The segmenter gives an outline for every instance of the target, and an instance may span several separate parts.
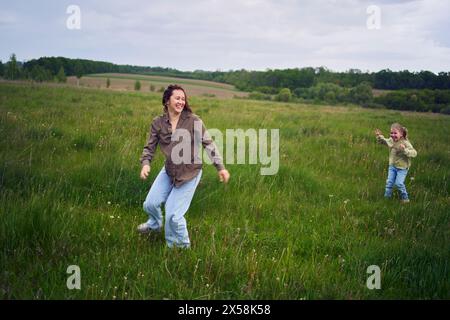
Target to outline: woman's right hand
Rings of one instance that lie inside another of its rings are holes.
[[[230,175],[229,172],[225,169],[223,169],[218,172],[218,173],[220,181],[226,183],[224,184],[228,183],[229,177],[230,179]]]
[[[144,165],[141,170],[140,177],[140,178],[144,180],[147,179],[148,176],[150,172],[150,166],[148,165]]]

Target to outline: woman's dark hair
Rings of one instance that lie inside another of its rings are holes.
[[[174,90],[180,90],[184,92],[185,98],[185,105],[183,110],[187,110],[187,111],[192,113],[192,110],[189,105],[187,95],[185,91],[181,86],[174,84],[173,85],[169,85],[165,90],[162,98],[163,110],[164,112],[168,112],[168,107],[167,105],[172,95]]]

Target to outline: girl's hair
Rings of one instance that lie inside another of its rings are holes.
[[[407,128],[402,126],[402,125],[398,123],[394,123],[391,125],[391,129],[395,129],[399,131],[402,135],[404,139],[409,139],[407,138],[408,132]]]
[[[168,112],[168,107],[167,105],[172,95],[174,90],[180,90],[184,92],[185,98],[185,104],[184,109],[188,110],[187,111],[192,113],[192,110],[189,105],[187,95],[185,91],[181,86],[174,84],[173,85],[169,85],[165,90],[162,98],[163,110],[164,112]]]

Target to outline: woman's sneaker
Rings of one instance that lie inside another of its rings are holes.
[[[161,231],[161,229],[160,228],[156,229],[151,229],[149,225],[146,223],[141,223],[137,228],[138,233],[143,234],[148,234],[153,232],[157,232],[160,233]]]

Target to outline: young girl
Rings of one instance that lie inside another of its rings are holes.
[[[186,221],[184,217],[189,207],[202,174],[202,164],[198,160],[198,149],[192,141],[196,141],[194,136],[201,136],[200,141],[218,172],[220,180],[227,184],[230,175],[226,169],[214,143],[205,132],[207,132],[200,118],[193,113],[188,103],[187,97],[183,88],[177,85],[170,85],[164,92],[162,101],[164,113],[153,120],[151,127],[148,141],[144,148],[140,161],[142,166],[140,177],[145,180],[148,176],[150,171],[150,165],[158,144],[166,159],[165,164],[159,173],[151,187],[143,205],[144,210],[148,213],[149,217],[148,221],[138,226],[138,233],[149,233],[153,231],[160,232],[163,224],[162,205],[164,203],[166,216],[165,221],[165,236],[168,247],[190,247]],[[183,150],[183,154],[191,154],[186,158],[180,159],[178,150],[179,146],[178,140],[181,133],[182,139],[187,141],[188,150]]]
[[[417,157],[417,153],[407,138],[408,130],[397,122],[391,125],[390,138],[384,138],[381,131],[378,129],[375,130],[377,141],[388,146],[390,150],[388,176],[386,183],[385,193],[384,196],[389,199],[392,195],[393,188],[395,185],[401,194],[401,201],[405,203],[409,202],[408,194],[404,183],[411,163],[411,158]]]

